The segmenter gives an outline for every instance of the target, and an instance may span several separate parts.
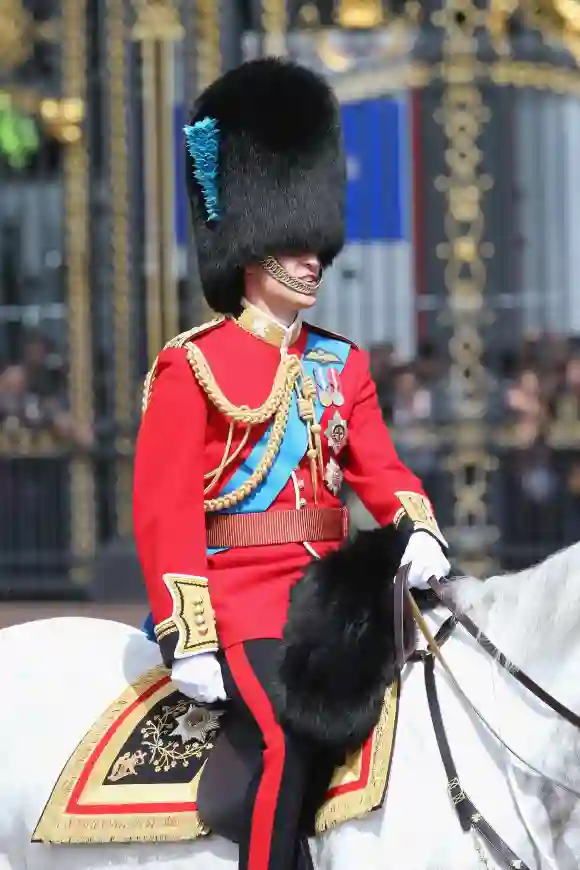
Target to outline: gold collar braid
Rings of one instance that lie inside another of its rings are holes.
[[[322,473],[322,454],[320,436],[320,425],[316,423],[314,409],[315,387],[311,378],[305,376],[299,358],[293,355],[283,353],[270,394],[263,404],[253,409],[246,405],[237,406],[230,402],[218,385],[206,359],[199,347],[190,342],[186,346],[188,360],[197,381],[212,404],[233,424],[237,423],[250,427],[274,418],[266,449],[257,467],[244,483],[228,494],[203,501],[205,512],[215,512],[232,507],[247,498],[267,476],[280,449],[287,428],[289,411],[293,393],[296,389],[300,415],[308,427],[308,456],[310,461],[315,499],[317,491],[317,461]],[[212,486],[216,483],[225,467],[230,464],[232,457],[228,456],[229,450],[227,446],[219,467],[211,472]]]

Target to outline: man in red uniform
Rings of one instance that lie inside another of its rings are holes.
[[[279,649],[289,606],[290,592],[312,560],[322,560],[342,545],[346,532],[346,512],[338,498],[342,480],[347,481],[382,526],[406,524],[410,533],[403,561],[410,564],[409,585],[419,587],[449,572],[443,539],[419,480],[400,462],[383,421],[365,353],[351,342],[303,323],[302,313],[314,305],[323,274],[344,243],[345,164],[336,100],[324,81],[306,69],[272,58],[243,65],[212,84],[199,98],[186,134],[188,181],[201,280],[207,301],[220,317],[171,341],[160,354],[147,378],[144,415],[136,453],[134,505],[135,531],[159,645],[178,689],[206,704],[224,699],[249,723],[262,756],[248,790],[240,848],[241,870],[289,870],[297,865],[296,841],[314,751],[280,724],[273,700]]]

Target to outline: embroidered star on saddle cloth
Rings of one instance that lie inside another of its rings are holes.
[[[159,666],[147,672],[118,698],[94,724],[77,746],[62,772],[44,809],[32,838],[34,842],[73,843],[147,842],[189,840],[211,833],[199,817],[196,801],[198,785],[206,762],[219,734],[222,712],[199,707],[175,690],[166,669]],[[396,727],[400,684],[396,683],[387,691],[380,720],[365,744],[336,770],[326,800],[317,817],[317,831],[322,832],[341,822],[365,815],[382,804],[387,787]]]

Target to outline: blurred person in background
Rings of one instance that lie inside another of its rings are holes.
[[[399,368],[394,377],[394,386],[391,419],[394,425],[398,427],[405,427],[428,421],[432,415],[432,397],[429,389],[420,384],[413,367],[406,366]]]
[[[547,420],[548,408],[539,375],[534,369],[525,369],[517,378],[514,384],[507,389],[506,396],[506,405],[509,413],[516,424],[525,424],[521,427],[522,438],[526,439],[525,433],[536,430]],[[526,424],[534,424],[531,430]]]
[[[574,473],[570,479],[571,498],[566,501],[566,453],[550,448],[550,438],[555,426],[578,423],[578,403],[574,396],[574,370],[572,351],[569,341],[563,336],[537,333],[527,337],[504,382],[505,433],[511,447],[502,455],[501,478],[498,482],[502,493],[497,514],[502,516],[501,525],[503,541],[507,555],[504,567],[517,569],[546,556],[551,550],[577,538],[577,526],[572,536],[567,530],[574,515]],[[568,370],[571,374],[570,385],[566,382]]]
[[[420,589],[449,572],[445,543],[419,479],[399,460],[382,417],[366,354],[348,340],[303,323],[302,315],[314,304],[324,272],[344,245],[345,164],[336,99],[322,78],[299,66],[273,58],[245,64],[216,81],[200,96],[186,133],[188,182],[202,286],[209,305],[222,316],[171,341],[156,361],[146,383],[147,402],[136,451],[134,506],[136,540],[152,609],[151,628],[177,688],[200,703],[226,702],[232,718],[244,724],[251,770],[239,837],[241,870],[303,870],[312,866],[306,840],[338,759],[295,731],[286,718],[289,694],[307,690],[283,682],[280,664],[291,590],[309,568],[309,580],[332,570],[337,597],[344,579],[360,588],[359,597],[370,596],[372,565],[359,560],[354,577],[339,493],[344,478],[382,526],[397,530],[401,564],[409,565],[409,584]],[[322,683],[328,692],[336,691],[346,712],[352,700],[333,671]],[[336,637],[320,636],[325,649],[351,641],[346,625]],[[384,679],[384,663],[376,660],[377,681]],[[202,818],[219,834],[219,829],[200,807]],[[222,803],[230,789],[224,775]]]
[[[519,421],[517,433],[519,445],[515,452],[508,454],[503,470],[502,481],[502,496],[499,508],[503,515],[502,532],[508,558],[506,567],[516,567],[525,563],[526,557],[535,561],[543,558],[556,547],[561,546],[562,520],[562,480],[555,462],[554,452],[550,450],[546,442],[545,430],[533,419]]]
[[[65,392],[65,379],[62,367],[50,363],[50,344],[41,334],[33,333],[25,339],[21,361],[4,369],[0,374],[0,427],[13,434],[20,426],[26,429],[47,431],[66,446],[89,447],[93,444],[93,433],[89,428],[75,420],[68,410]]]
[[[27,375],[27,379],[30,390],[43,397],[63,397],[66,387],[61,355],[55,353],[49,340],[40,332],[31,332],[25,337],[21,364]]]
[[[25,336],[21,360],[4,368],[0,373],[0,436],[4,436],[9,455],[13,448],[17,453],[8,460],[0,462],[0,571],[11,577],[36,576],[58,573],[55,554],[65,552],[69,512],[66,498],[69,474],[66,459],[59,453],[71,448],[89,449],[94,442],[91,428],[76,421],[67,409],[65,392],[65,380],[59,356],[51,354],[49,341],[39,332]],[[35,445],[41,449],[35,453]]]
[[[580,420],[580,356],[574,355],[569,358],[565,364],[563,383],[560,396],[572,399],[576,420]]]
[[[417,363],[411,365],[401,366],[395,371],[393,381],[393,399],[391,411],[391,421],[395,430],[394,438],[399,454],[405,463],[421,476],[422,482],[428,493],[432,492],[433,478],[438,472],[438,457],[430,437],[434,413],[432,389],[420,381],[417,375]]]
[[[440,376],[442,364],[441,358],[436,345],[429,341],[421,341],[418,348],[418,352],[414,367],[418,379],[425,387],[430,387]]]
[[[393,343],[388,342],[375,345],[369,349],[369,358],[370,372],[376,387],[379,404],[386,418],[390,420],[392,405],[392,376],[395,363],[395,356]]]

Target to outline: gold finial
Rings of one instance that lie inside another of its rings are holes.
[[[384,19],[382,5],[382,0],[340,0],[338,7],[337,17],[339,25],[345,28],[354,29],[369,29],[381,25]]]
[[[185,30],[180,20],[178,11],[175,6],[173,0],[132,0],[136,12],[137,18],[136,22],[132,29],[131,34],[133,40],[139,42],[150,40],[169,42],[176,42],[182,40],[185,36]]]

